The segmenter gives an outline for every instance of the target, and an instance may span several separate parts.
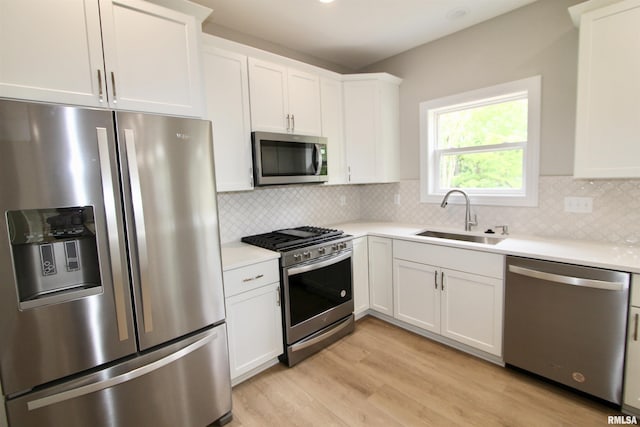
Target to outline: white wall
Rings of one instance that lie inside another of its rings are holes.
[[[530,5],[427,44],[418,47],[368,67],[362,71],[370,72],[385,71],[404,79],[400,89],[401,179],[419,179],[419,128],[418,105],[423,101],[535,75],[542,75],[542,114],[540,175],[571,175],[573,166],[573,150],[577,72],[578,30],[573,26],[567,8],[582,0],[540,0]]]

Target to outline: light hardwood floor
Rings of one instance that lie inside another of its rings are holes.
[[[403,330],[378,319],[367,317],[358,322],[354,333],[292,368],[278,365],[233,388],[233,420],[229,427],[264,426],[553,426],[607,426],[607,415],[621,415],[613,409],[510,369],[505,369]]]

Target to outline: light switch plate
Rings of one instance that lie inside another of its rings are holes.
[[[572,213],[591,213],[593,210],[593,198],[589,197],[564,197],[564,211]]]

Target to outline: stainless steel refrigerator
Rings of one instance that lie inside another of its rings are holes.
[[[9,426],[202,426],[230,419],[231,397],[210,122],[200,120],[0,100],[0,357],[0,379]]]

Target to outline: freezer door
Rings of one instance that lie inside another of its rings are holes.
[[[126,356],[136,351],[135,335],[124,243],[113,116],[111,112],[6,100],[0,100],[0,241],[0,373],[4,395],[10,395]]]
[[[177,343],[94,374],[44,390],[22,396],[7,402],[7,409],[10,426],[33,427],[39,426],[62,427],[109,427],[113,426],[170,427],[200,427],[208,425],[231,411],[231,390],[227,355],[226,324],[214,328]]]
[[[209,121],[133,113],[117,113],[118,140],[123,176],[129,250],[133,277],[135,306],[140,348],[146,349],[223,320],[224,306],[213,160],[211,126]]]

